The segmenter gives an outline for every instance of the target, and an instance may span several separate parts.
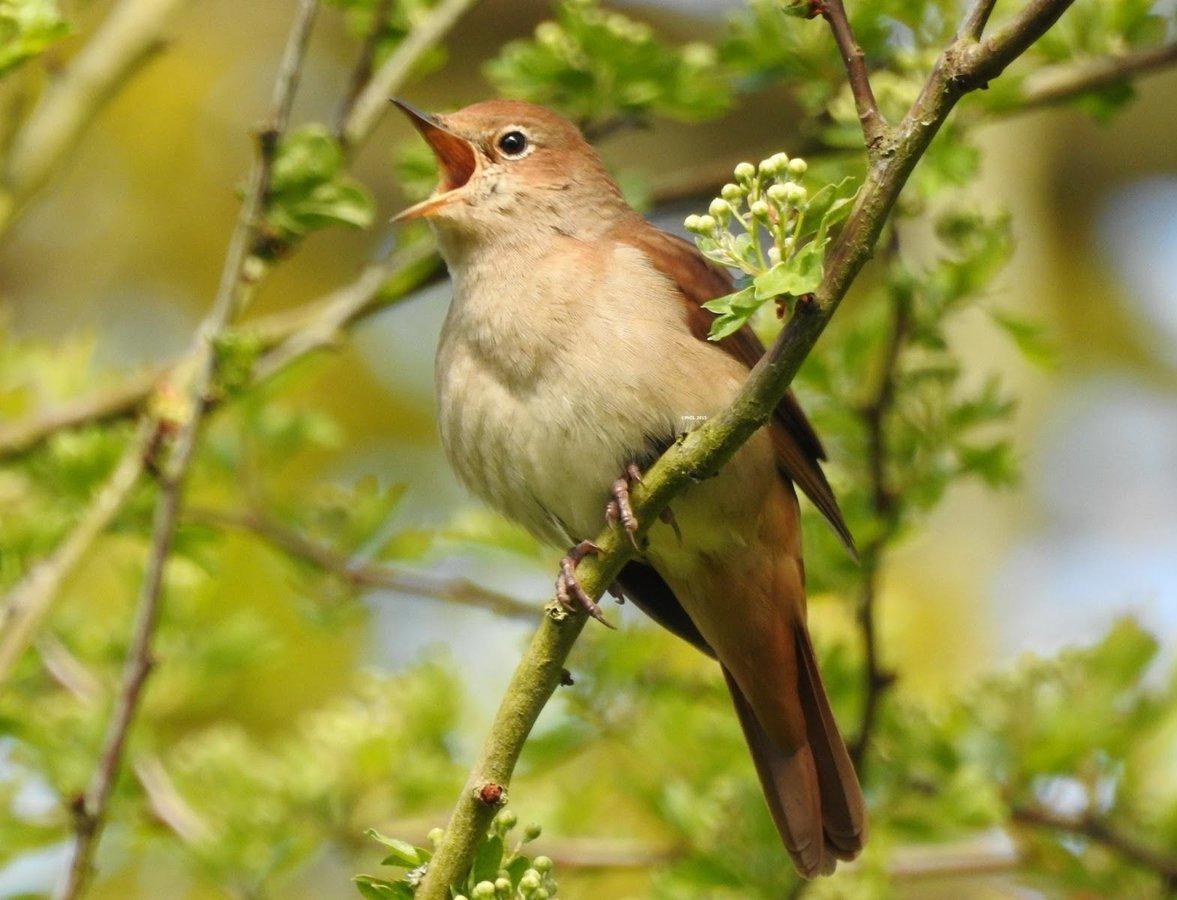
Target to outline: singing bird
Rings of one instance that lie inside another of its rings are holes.
[[[628,500],[633,481],[682,433],[728,406],[764,349],[749,328],[718,342],[707,341],[712,316],[701,304],[733,291],[730,274],[706,261],[691,243],[657,229],[628,205],[598,155],[574,124],[547,109],[523,102],[492,100],[445,115],[425,114],[397,100],[439,160],[440,182],[433,195],[396,218],[428,218],[452,278],[453,294],[435,363],[441,443],[459,478],[474,494],[548,543],[568,549],[557,582],[557,597],[600,618],[600,610],[576,582],[575,570],[605,521],[633,532],[637,524]],[[659,623],[719,661],[783,844],[803,877],[826,874],[861,851],[867,831],[863,794],[822,685],[807,625],[797,484],[849,545],[850,536],[822,467],[823,446],[791,392],[781,401],[770,424],[755,434],[716,477],[690,487],[674,502],[674,524],[650,528],[640,561],[628,563],[618,580],[620,591]]]

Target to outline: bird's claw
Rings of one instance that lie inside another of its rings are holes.
[[[642,483],[642,473],[635,463],[626,465],[623,477],[616,479],[611,486],[611,500],[607,503],[605,513],[606,523],[611,527],[620,522],[634,547],[639,549],[636,537],[639,524],[630,501],[630,489],[634,483]]]
[[[607,627],[614,628],[604,617],[600,608],[597,604],[580,585],[575,573],[577,566],[586,556],[598,553],[600,548],[591,541],[585,540],[573,547],[561,560],[559,574],[556,580],[556,599],[561,606],[570,613],[582,608],[590,616]]]

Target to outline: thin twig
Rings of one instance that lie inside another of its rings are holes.
[[[165,366],[157,366],[134,374],[114,385],[37,413],[33,416],[0,426],[0,459],[30,451],[56,432],[84,425],[95,424],[128,417],[136,413],[166,370]]]
[[[372,14],[372,22],[361,48],[351,75],[347,89],[336,116],[334,131],[337,138],[342,138],[346,124],[359,97],[371,81],[375,59],[380,43],[388,29],[394,0],[378,0]]]
[[[981,88],[998,75],[1015,59],[1023,53],[1047,30],[1052,26],[1071,4],[1057,0],[1031,0],[1014,17],[989,36],[976,43],[965,43],[957,48],[958,58],[953,66],[955,75],[965,89]]]
[[[0,181],[0,233],[13,223],[34,193],[43,186],[67,152],[73,149],[82,133],[105,103],[161,45],[161,36],[168,22],[186,0],[122,0],[109,14],[97,30],[43,95],[12,139]]]
[[[976,54],[956,41],[944,52],[894,137],[894,151],[875,160],[852,210],[826,259],[822,281],[810,302],[801,303],[771,349],[754,368],[730,407],[673,445],[646,473],[645,482],[634,487],[631,498],[641,537],[678,492],[714,474],[766,422],[874,248],[887,219],[911,173],[961,96],[986,78],[992,78],[1048,28],[1074,0],[1033,0],[987,48]],[[476,849],[502,801],[521,750],[539,714],[557,687],[567,657],[587,618],[583,614],[565,615],[552,603],[516,669],[416,897],[420,900],[442,900],[466,875]],[[629,539],[609,528],[595,540],[602,552],[583,561],[577,578],[589,596],[598,599],[636,552]]]
[[[162,462],[152,535],[139,599],[134,630],[123,677],[98,764],[88,788],[75,809],[75,840],[66,876],[58,896],[73,899],[83,892],[92,870],[92,856],[106,818],[109,799],[121,767],[123,749],[153,662],[152,646],[159,612],[164,570],[172,548],[186,477],[195,453],[207,398],[215,380],[217,359],[213,344],[236,316],[247,258],[258,232],[267,197],[269,178],[279,139],[286,128],[307,45],[318,8],[318,0],[301,0],[279,67],[268,119],[259,135],[257,159],[253,165],[241,212],[229,244],[219,288],[211,310],[200,329],[194,354],[198,361],[187,393],[192,404],[172,443],[171,458]]]
[[[847,72],[848,81],[861,125],[868,154],[873,158],[885,151],[890,134],[890,128],[879,109],[871,84],[863,50],[854,35],[842,0],[817,0],[815,8],[828,22]]]
[[[996,0],[974,0],[967,12],[957,33],[958,39],[978,41],[981,37],[996,4]]]
[[[524,602],[511,596],[486,589],[471,581],[461,578],[439,578],[428,574],[405,572],[394,567],[344,555],[330,546],[313,539],[259,511],[236,512],[205,509],[190,509],[184,513],[184,520],[215,526],[242,529],[250,532],[290,555],[339,578],[354,588],[375,588],[412,596],[426,597],[449,603],[487,610],[501,616],[533,622],[541,605]]]
[[[1094,816],[1065,816],[1037,806],[1014,805],[1010,813],[1015,823],[1037,827],[1083,837],[1103,846],[1128,861],[1161,877],[1167,888],[1172,891],[1177,891],[1177,856],[1146,844],[1134,837],[1123,832],[1111,823]]]
[[[9,592],[0,609],[0,687],[10,677],[21,656],[44,620],[64,580],[74,569],[99,535],[105,530],[139,483],[156,431],[154,424],[144,421],[130,441],[121,458],[80,519],[52,553],[33,567],[21,582]]]
[[[1011,111],[1026,111],[1065,102],[1092,91],[1124,83],[1130,79],[1166,68],[1177,62],[1177,41],[1129,53],[1056,64],[1039,69],[1025,78]]]
[[[429,9],[421,21],[413,25],[410,31],[372,77],[355,102],[339,131],[341,143],[348,149],[355,148],[368,137],[389,106],[389,99],[397,94],[408,78],[425,50],[433,47],[478,0],[443,0],[437,6]]]
[[[213,830],[180,793],[160,759],[153,755],[146,755],[135,761],[133,767],[136,777],[143,789],[150,807],[157,817],[166,825],[185,843],[191,845],[204,843],[213,836]]]
[[[887,430],[887,419],[893,407],[900,361],[909,331],[911,309],[909,299],[900,295],[893,304],[891,326],[874,395],[861,411],[867,434],[867,448],[872,511],[881,524],[876,534],[861,553],[862,587],[858,605],[857,618],[863,642],[863,705],[858,729],[849,750],[861,778],[865,778],[864,767],[880,704],[884,694],[894,683],[896,676],[882,665],[876,617],[880,575],[886,549],[898,526],[899,511],[895,494],[889,483],[886,464],[889,452]],[[897,252],[893,245],[889,253]]]

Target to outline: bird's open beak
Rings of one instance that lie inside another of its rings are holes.
[[[399,99],[393,99],[393,103],[405,114],[429,145],[438,161],[441,177],[437,188],[431,197],[402,211],[391,220],[397,222],[415,218],[428,217],[453,200],[456,191],[465,186],[478,168],[478,156],[471,143],[448,128],[435,116],[421,111]]]

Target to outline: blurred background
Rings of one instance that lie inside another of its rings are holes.
[[[1098,642],[1127,615],[1161,644],[1141,682],[1169,684],[1177,614],[1177,69],[1142,78],[1130,103],[1103,117],[1071,104],[978,123],[970,130],[980,169],[947,203],[1009,210],[1014,250],[983,296],[1042,330],[1046,361],[1030,359],[982,314],[961,314],[947,330],[964,386],[997,374],[1018,405],[1004,426],[1021,478],[1002,491],[973,480],[956,483],[889,548],[876,594],[882,656],[909,701],[939,711],[1025,657]],[[418,843],[443,817],[533,623],[404,591],[343,585],[245,529],[219,529],[189,522],[168,580],[170,611],[134,757],[99,858],[94,897],[352,896],[351,875],[374,870],[381,853],[361,835],[371,825]],[[113,95],[0,243],[0,299],[6,352],[3,415],[9,422],[182,355],[214,294],[252,150],[249,133],[264,111],[294,5],[283,0],[183,2],[166,24],[166,44]],[[405,571],[464,578],[540,607],[549,598],[557,551],[538,547],[481,508],[457,484],[440,453],[433,413],[432,359],[450,288],[439,279],[360,323],[333,352],[315,354],[213,421],[190,501],[197,508],[239,509],[252,496],[305,525],[294,509],[313,496],[316,522],[371,515],[362,536]],[[522,819],[545,824],[537,847],[556,859],[563,897],[773,896],[775,875],[735,885],[670,872],[678,842],[639,799],[653,791],[638,774],[625,800],[635,749],[585,737],[585,721],[559,702],[546,712],[511,803]],[[0,897],[48,891],[65,860],[61,785],[84,785],[101,727],[100,713],[55,711],[41,663],[25,659],[5,716],[49,716],[37,729],[17,721],[0,744],[0,795],[8,804]],[[650,212],[669,229],[705,205],[734,163],[804,142],[787,86],[768,82],[704,123],[654,115],[641,127],[601,138],[600,151],[636,197],[680,196]],[[310,236],[262,282],[248,317],[294,311],[355,278],[361,267],[407,240],[384,222],[416,195],[404,188],[406,156],[420,151],[406,123],[386,115],[350,165],[375,202],[371,228],[331,228]],[[101,538],[68,581],[49,627],[112,690],[126,637],[95,631],[129,623],[147,494]],[[415,106],[444,111],[496,94],[484,65],[554,14],[548,3],[486,0],[466,12],[444,41],[450,53],[404,89]],[[842,896],[1164,896],[1156,881],[1112,880],[1112,893],[1072,893],[1099,881],[1056,888],[1019,876],[1009,838],[987,826],[951,851],[983,855],[974,872],[844,886]],[[630,677],[645,685],[647,651],[681,677],[673,704],[697,696],[717,720],[688,734],[733,733],[711,670],[650,631],[635,609],[610,606],[621,632],[589,635],[580,664],[601,689]],[[356,10],[325,6],[312,38],[292,121],[331,120],[357,54]],[[70,472],[84,496],[126,433],[98,428],[16,460],[0,484],[0,515],[13,533],[29,502],[14,480]],[[719,41],[743,2],[611,3],[671,45]],[[279,838],[288,811],[269,795],[285,761],[304,752],[300,778],[350,779],[363,799]],[[149,789],[155,763],[214,831],[220,802],[258,806],[232,815],[218,849],[194,851]],[[396,698],[378,721],[409,736],[332,770],[290,735],[327,745],[369,727],[384,691]],[[61,5],[73,28],[38,61],[47,80],[82,48],[109,5],[71,0]],[[852,636],[853,616],[834,590],[813,600],[823,645]],[[936,243],[917,216],[899,230],[905,259],[933,257]],[[0,546],[7,585],[31,565],[33,540]],[[1169,779],[1148,782],[1159,798],[1177,796],[1177,769],[1152,739]],[[682,739],[661,751],[685,758],[709,750]],[[676,186],[702,172],[697,199]],[[730,765],[749,779],[735,743]],[[199,646],[204,628],[220,649]]]

